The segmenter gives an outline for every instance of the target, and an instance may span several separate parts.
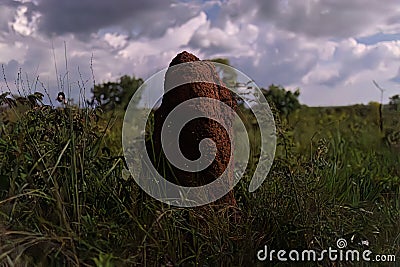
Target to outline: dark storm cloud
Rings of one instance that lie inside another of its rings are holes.
[[[372,1],[354,0],[350,1],[338,0],[322,0],[320,1],[302,1],[302,4],[298,1],[291,1],[287,9],[288,20],[284,14],[277,19],[277,25],[294,32],[302,32],[308,35],[318,37],[322,36],[335,37],[347,37],[364,33],[371,25],[382,23],[386,20],[391,18],[395,13],[393,12],[398,5],[398,1],[387,0],[384,5],[381,1]]]
[[[362,34],[373,26],[378,26],[395,22],[400,23],[398,12],[398,0],[376,1],[354,0],[350,1],[346,0],[307,0],[303,1],[293,0],[275,0],[267,1],[263,0],[247,1],[233,0],[227,2],[227,8],[224,9],[224,20],[228,17],[233,19],[242,18],[248,19],[253,16],[253,20],[263,20],[273,24],[282,29],[314,37],[333,37],[344,38]]]
[[[168,9],[171,1],[159,0],[141,0],[137,1],[119,0],[112,1],[106,0],[71,0],[65,1],[41,0],[36,8],[42,15],[39,26],[41,31],[51,35],[53,34],[60,35],[67,33],[83,34],[97,32],[99,29],[133,21],[142,19],[144,14],[155,13],[153,8],[157,7],[161,9]]]
[[[70,33],[82,38],[90,36],[90,34],[109,29],[116,30],[121,30],[134,36],[139,35],[143,35],[153,37],[161,35],[169,27],[179,25],[186,21],[197,14],[199,9],[192,5],[189,7],[184,3],[174,3],[170,0],[116,0],[112,1],[108,0],[71,0],[65,1],[43,0],[38,0],[36,4],[7,1],[7,6],[16,8],[21,5],[28,7],[27,15],[28,19],[33,12],[41,14],[38,27],[39,32],[43,33],[49,36],[58,36]]]

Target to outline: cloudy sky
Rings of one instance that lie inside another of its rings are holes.
[[[301,88],[301,102],[311,106],[342,105],[379,101],[380,93],[371,81],[376,80],[385,90],[385,99],[400,92],[400,2],[396,0],[259,0],[252,1],[236,0],[189,1],[185,0],[71,0],[65,1],[43,0],[0,0],[0,62],[11,90],[17,90],[14,83],[21,68],[23,80],[28,80],[34,86],[36,76],[48,88],[51,96],[56,95],[61,83],[66,83],[67,78],[75,94],[83,83],[89,89],[92,83],[91,63],[96,83],[114,80],[125,74],[134,75],[145,79],[166,66],[177,53],[186,50],[203,59],[219,57],[229,58],[232,65],[249,76],[262,88],[272,83],[282,85],[290,89]],[[8,90],[2,78],[0,92]]]

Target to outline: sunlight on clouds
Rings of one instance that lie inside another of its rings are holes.
[[[175,50],[175,53],[180,50],[180,47],[187,45],[192,35],[192,32],[199,28],[207,22],[206,14],[202,11],[199,15],[191,19],[184,24],[180,26],[168,29],[164,35],[159,38],[150,39],[146,38],[141,39],[136,41],[130,41],[126,48],[120,51],[119,54],[122,58],[138,59],[153,55],[159,55],[164,51]]]
[[[396,41],[384,42],[382,45],[395,57],[399,58],[400,56],[400,40],[398,40]]]
[[[128,36],[122,34],[114,33],[107,33],[104,35],[104,39],[112,48],[119,49],[125,47],[127,43]]]
[[[207,54],[216,54],[221,55],[228,54],[232,57],[246,56],[255,55],[256,51],[253,46],[257,40],[259,35],[259,28],[253,24],[243,24],[235,25],[229,20],[225,23],[224,28],[212,27],[209,20],[195,31],[190,41],[190,45],[195,48],[199,48],[207,51]]]
[[[10,26],[18,33],[25,36],[28,36],[32,34],[37,30],[37,25],[39,17],[40,19],[40,14],[38,13],[34,13],[29,21],[28,17],[26,15],[28,8],[25,6],[19,6],[16,11],[16,14],[14,22],[10,23]]]

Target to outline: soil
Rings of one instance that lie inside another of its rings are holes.
[[[223,113],[219,107],[209,102],[204,102],[194,107],[206,118],[198,118],[187,123],[180,132],[179,143],[182,154],[188,159],[195,160],[200,157],[199,142],[206,138],[212,139],[217,149],[214,161],[205,169],[197,173],[187,172],[170,165],[167,168],[161,164],[165,158],[159,162],[153,162],[155,166],[159,166],[159,172],[168,180],[178,185],[194,187],[210,183],[222,175],[228,167],[226,174],[229,181],[233,181],[233,160],[229,166],[231,150],[233,145],[229,137],[229,133],[233,134],[233,125],[234,112]],[[158,155],[163,155],[161,143],[161,129],[167,115],[178,105],[190,99],[201,97],[216,99],[228,105],[234,111],[237,109],[237,103],[231,91],[225,87],[212,63],[208,61],[201,61],[201,63],[193,69],[188,70],[175,67],[167,71],[164,85],[165,91],[170,87],[168,83],[175,78],[181,78],[193,80],[213,81],[213,83],[205,82],[188,83],[169,90],[164,94],[161,105],[154,113],[154,131],[152,136],[154,144],[154,152]],[[201,60],[194,55],[184,51],[176,56],[171,62],[170,67],[183,63],[197,61]],[[236,206],[234,195],[232,191],[216,202],[226,204]],[[227,129],[212,119],[207,119],[213,116],[224,121]],[[204,151],[214,151],[212,144],[207,143],[207,149]]]

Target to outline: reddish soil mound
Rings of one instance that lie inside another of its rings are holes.
[[[184,126],[180,134],[179,144],[182,153],[187,159],[194,160],[200,158],[199,142],[206,138],[212,139],[215,144],[217,149],[214,161],[205,169],[199,172],[195,173],[184,171],[171,166],[166,167],[158,162],[154,162],[155,166],[159,166],[158,170],[165,178],[174,183],[184,186],[198,186],[210,183],[222,175],[227,168],[228,181],[233,181],[233,164],[229,165],[232,143],[229,137],[229,133],[233,133],[232,125],[234,116],[233,112],[228,113],[222,112],[220,108],[212,103],[208,102],[195,107],[205,118],[198,118],[191,121]],[[180,69],[179,66],[167,69],[164,87],[169,89],[169,84],[174,78],[205,81],[213,81],[213,83],[205,82],[187,83],[172,89],[164,94],[160,108],[156,110],[154,117],[154,129],[153,138],[155,155],[163,155],[161,143],[161,131],[163,123],[170,112],[178,105],[190,99],[201,97],[216,99],[228,105],[235,111],[237,107],[237,103],[231,91],[221,81],[213,64],[207,61],[203,61],[195,67],[189,70],[182,65],[184,69]],[[170,63],[170,67],[183,63],[197,61],[201,61],[195,56],[185,51],[176,56]],[[223,204],[237,205],[232,191],[217,203]],[[215,121],[207,118],[216,117],[225,122],[227,129]],[[214,151],[212,145],[204,151]]]

